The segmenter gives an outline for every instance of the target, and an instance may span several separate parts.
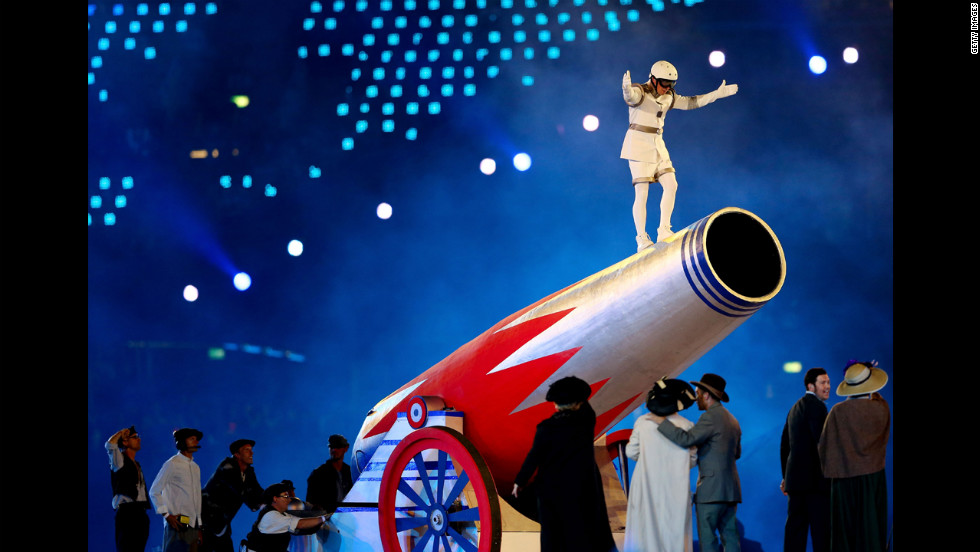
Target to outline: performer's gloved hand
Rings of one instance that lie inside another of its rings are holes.
[[[724,98],[736,94],[738,90],[738,85],[736,84],[726,85],[726,81],[724,79],[721,84],[717,90],[717,98]]]
[[[631,95],[632,83],[629,70],[624,73],[622,84],[623,94],[624,100],[629,101]]]

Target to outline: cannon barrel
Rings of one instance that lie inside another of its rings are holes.
[[[361,473],[399,412],[406,412],[413,397],[438,397],[447,409],[464,413],[464,433],[482,454],[500,492],[509,488],[532,442],[536,424],[554,413],[553,405],[544,401],[550,383],[573,374],[592,386],[590,402],[597,414],[596,437],[600,436],[644,402],[649,389],[659,377],[676,377],[779,293],[785,278],[785,258],[776,235],[759,217],[743,209],[728,206],[682,229],[668,240],[648,248],[512,314],[381,400],[368,414],[353,446],[354,469]]]

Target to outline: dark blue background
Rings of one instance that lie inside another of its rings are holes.
[[[306,476],[327,457],[327,436],[341,432],[352,440],[375,402],[512,312],[635,253],[629,170],[618,156],[627,117],[619,87],[625,69],[639,82],[655,60],[668,59],[678,68],[680,94],[708,93],[723,80],[740,85],[738,94],[700,110],[669,113],[665,138],[680,182],[672,221],[676,230],[728,205],[753,211],[773,228],[786,254],[787,280],[778,296],[679,377],[693,380],[710,371],[728,379],[729,407],[743,427],[743,456],[738,463],[745,497],[738,514],[747,538],[770,550],[780,550],[786,500],[780,492],[779,439],[786,412],[803,391],[802,376],[781,369],[788,360],[827,368],[836,387],[847,359],[872,360],[893,376],[892,13],[887,3],[708,1],[689,7],[671,3],[657,13],[644,4],[591,9],[619,12],[622,30],[564,44],[559,59],[514,57],[494,79],[476,76],[477,94],[443,99],[440,115],[415,115],[418,140],[377,131],[377,122],[346,152],[340,139],[353,134],[353,118],[337,117],[336,105],[357,95],[348,62],[335,52],[323,60],[296,56],[309,3],[248,2],[218,3],[218,14],[191,17],[188,32],[149,34],[158,55],[152,60],[112,47],[88,90],[88,196],[99,194],[98,178],[132,176],[135,184],[113,227],[104,227],[97,209],[88,231],[88,549],[111,550],[112,513],[105,439],[134,423],[144,438],[138,458],[150,480],[174,451],[170,432],[180,426],[202,429],[204,446],[195,456],[205,481],[237,437],[255,439],[255,469],[262,485],[290,478],[304,497]],[[251,344],[303,354],[304,363],[230,350],[222,360],[209,360],[208,350],[226,343]],[[89,21],[89,59],[98,54],[93,42],[112,4],[99,4]],[[338,30],[356,37],[369,30],[366,17],[340,20]],[[230,285],[234,270],[250,272],[254,285],[243,293]],[[518,173],[508,159],[520,150],[532,155],[532,169]],[[828,58],[826,74],[811,75],[806,60],[814,53]],[[255,518],[244,509],[233,524],[236,543]],[[296,237],[306,244],[302,257],[287,256],[285,243]],[[706,60],[713,49],[724,50],[728,63],[716,70]],[[483,176],[477,166],[485,156],[497,159],[497,173]],[[197,285],[202,297],[191,304],[180,296],[185,284]],[[849,45],[860,50],[859,63],[846,65],[839,55]],[[160,544],[162,522],[154,516],[148,550]],[[600,117],[599,130],[587,133],[580,123],[588,113]],[[217,148],[218,158],[190,159],[190,150]],[[251,106],[240,110],[228,101],[233,94],[248,94]],[[389,221],[375,217],[380,201],[394,206]],[[659,190],[652,189],[650,211],[655,222]],[[640,10],[639,22],[626,22],[628,8]],[[266,182],[278,188],[275,198],[261,194]],[[218,184],[221,174],[234,177],[228,190]],[[246,173],[256,182],[249,190],[239,184]],[[882,393],[891,404],[894,376]],[[525,73],[535,76],[533,87],[520,84]],[[320,167],[323,176],[310,178],[309,166]],[[638,411],[617,427],[630,427]]]

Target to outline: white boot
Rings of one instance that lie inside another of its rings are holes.
[[[654,243],[651,239],[648,233],[645,232],[641,235],[636,236],[637,246],[637,253],[648,247],[653,245]]]
[[[657,241],[662,242],[674,234],[669,227],[662,226],[657,228]]]

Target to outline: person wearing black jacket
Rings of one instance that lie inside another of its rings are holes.
[[[831,383],[825,369],[817,367],[809,369],[804,376],[805,393],[793,406],[789,412],[782,432],[780,454],[783,477],[780,488],[788,498],[788,507],[784,533],[784,552],[805,552],[807,547],[807,532],[811,535],[814,552],[827,552],[830,546],[830,482],[822,473],[817,447],[828,412],[825,402],[829,397]]]
[[[307,489],[306,500],[313,508],[333,513],[353,486],[351,468],[343,459],[349,447],[347,439],[343,435],[336,434],[330,436],[328,440],[330,458],[323,464],[312,471],[307,480]]]
[[[120,430],[110,437],[105,445],[110,461],[113,496],[112,505],[115,511],[115,540],[117,552],[143,551],[149,536],[150,524],[147,511],[150,507],[145,480],[139,463],[135,459],[136,454],[141,448],[141,439],[134,425]]]
[[[592,390],[584,380],[570,376],[552,383],[545,399],[556,404],[556,413],[538,424],[532,446],[517,475],[512,493],[515,498],[525,489],[533,477],[536,483],[539,521],[541,525],[540,552],[607,552],[616,550],[609,523],[599,469],[595,461],[594,448],[596,414],[588,402]]]
[[[202,490],[202,507],[203,539],[199,552],[233,552],[234,548],[231,535],[231,522],[243,503],[253,511],[257,511],[262,505],[263,487],[258,483],[253,466],[253,448],[255,441],[247,439],[239,439],[230,444],[229,449],[232,455],[221,462]]]

